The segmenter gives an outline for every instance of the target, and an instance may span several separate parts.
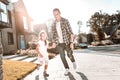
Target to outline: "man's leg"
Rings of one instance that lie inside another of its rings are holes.
[[[69,69],[69,67],[66,59],[65,56],[64,44],[59,44],[58,46],[58,50],[60,54],[61,59],[64,65],[65,69]]]
[[[65,49],[66,49],[67,53],[67,55],[73,64],[73,68],[76,69],[77,67],[76,62],[75,64],[75,59],[73,55],[73,52],[70,48],[68,44]]]
[[[68,44],[65,49],[66,49],[67,53],[67,55],[71,61],[71,62],[75,62],[74,55],[73,57],[73,52],[70,48]]]

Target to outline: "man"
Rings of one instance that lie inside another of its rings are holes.
[[[3,76],[2,63],[2,56],[3,50],[1,42],[0,43],[0,80],[3,80]]]
[[[65,55],[65,50],[67,53],[67,55],[70,59],[73,64],[73,68],[76,69],[76,65],[75,60],[73,55],[73,51],[72,51],[74,47],[73,43],[74,37],[71,27],[68,20],[62,17],[61,17],[60,13],[61,14],[60,10],[58,8],[54,8],[56,9],[53,9],[53,14],[55,18],[55,21],[52,27],[53,38],[54,42],[56,42],[58,46],[58,50],[60,54],[61,59],[66,70],[65,73],[65,75],[68,75],[69,71],[69,66],[66,60]]]

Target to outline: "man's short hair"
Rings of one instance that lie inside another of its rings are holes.
[[[61,13],[59,9],[58,8],[54,8],[53,11],[54,12],[55,11],[59,11],[57,12]]]

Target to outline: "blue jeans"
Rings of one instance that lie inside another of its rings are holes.
[[[64,67],[69,69],[69,66],[65,57],[65,50],[67,53],[67,55],[71,61],[71,62],[75,62],[74,55],[73,57],[73,52],[70,48],[70,45],[66,45],[65,43],[59,43],[58,46],[58,50],[60,54],[61,59],[63,63]]]

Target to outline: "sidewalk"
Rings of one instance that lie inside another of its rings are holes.
[[[43,66],[38,70],[33,71],[33,72],[24,78],[23,80],[120,80],[120,57],[115,56],[101,55],[96,54],[82,53],[77,53],[79,52],[75,53],[74,54],[78,68],[75,70],[74,71],[73,66],[72,64],[66,55],[67,59],[67,60],[70,66],[70,74],[68,76],[64,76],[65,69],[64,68],[59,55],[49,61],[49,65],[48,69],[49,77],[45,78],[42,73],[43,73]]]
[[[120,44],[115,44],[113,45],[109,45],[99,46],[95,46],[89,45],[88,48],[91,49],[103,48],[106,47],[106,48],[113,47],[120,47]]]

